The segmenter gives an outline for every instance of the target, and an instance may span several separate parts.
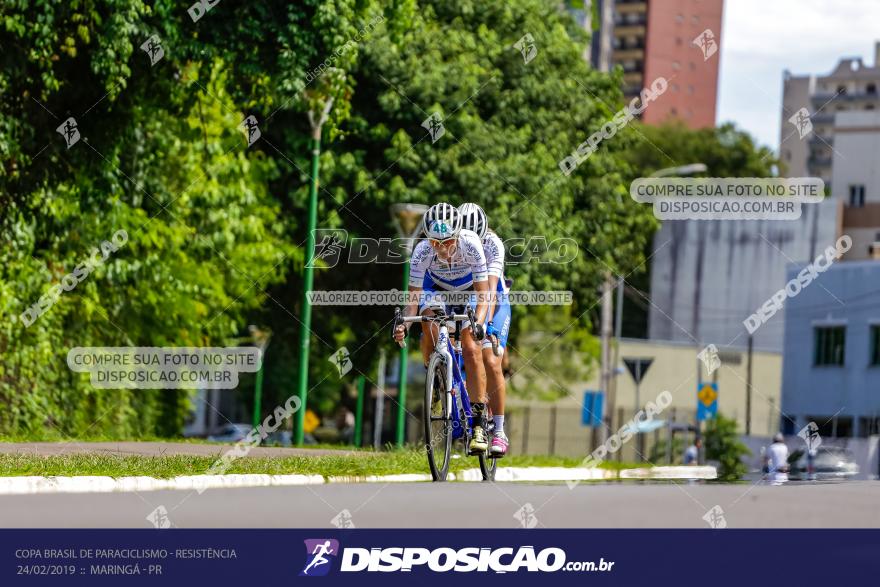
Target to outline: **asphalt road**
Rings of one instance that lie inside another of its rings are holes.
[[[614,484],[581,484],[570,490],[565,484],[457,483],[356,484],[217,490],[203,492],[169,491],[133,493],[0,496],[0,527],[151,528],[146,516],[162,505],[172,525],[181,528],[329,528],[347,521],[358,528],[424,528],[477,527],[519,528],[523,519],[546,528],[708,528],[708,522],[703,519],[709,510],[719,505],[728,528],[843,527],[880,527],[880,482],[865,481],[834,484],[791,484],[779,487],[760,485]]]

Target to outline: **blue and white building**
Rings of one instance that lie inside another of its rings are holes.
[[[808,422],[815,421],[822,436],[843,438],[864,437],[880,433],[880,261],[864,260],[860,261],[837,261],[796,295],[785,300],[784,343],[781,403],[782,407],[781,428],[785,434],[797,434]],[[792,280],[805,265],[788,265],[787,277]]]

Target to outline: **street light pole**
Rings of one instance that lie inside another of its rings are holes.
[[[295,445],[301,445],[304,440],[304,418],[306,413],[310,338],[311,306],[309,297],[313,284],[313,264],[317,210],[317,196],[319,177],[319,163],[322,129],[333,103],[333,98],[327,98],[323,108],[316,120],[314,110],[309,110],[308,116],[312,132],[310,143],[312,158],[309,197],[307,245],[304,257],[306,261],[304,268],[302,309],[301,314],[298,395],[301,404],[296,416]]]
[[[396,428],[396,446],[403,447],[405,440],[405,409],[407,388],[408,354],[408,344],[400,348],[398,378],[398,404]],[[402,291],[407,292],[410,273],[410,258],[408,254],[404,264],[404,274]]]

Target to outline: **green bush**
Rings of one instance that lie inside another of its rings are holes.
[[[748,471],[741,458],[752,453],[740,440],[736,428],[736,420],[726,418],[719,413],[716,418],[707,422],[704,438],[704,442],[706,461],[719,461],[718,480],[723,481],[737,481]]]

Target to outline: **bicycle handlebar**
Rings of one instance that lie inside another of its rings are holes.
[[[457,314],[441,316],[437,315],[431,316],[416,316],[400,317],[399,323],[429,322],[454,321],[462,321],[470,319],[469,315]]]
[[[399,308],[395,308],[395,315],[392,327],[392,339],[398,326],[403,324],[419,322],[426,323],[433,322],[468,321],[472,324],[476,324],[475,314],[473,308],[467,306],[467,314],[454,314],[446,315],[442,314],[411,316],[403,316]],[[405,339],[397,344],[402,348],[406,348],[407,344]]]

